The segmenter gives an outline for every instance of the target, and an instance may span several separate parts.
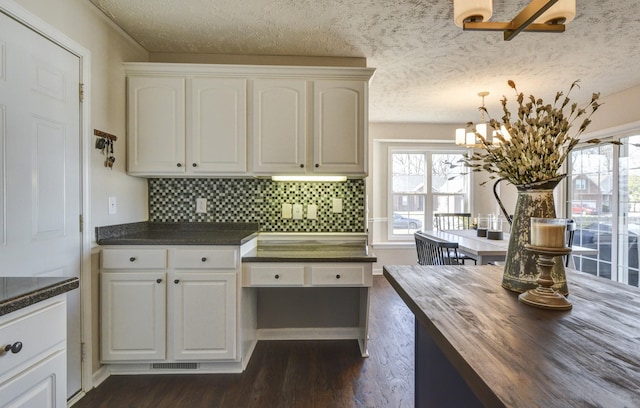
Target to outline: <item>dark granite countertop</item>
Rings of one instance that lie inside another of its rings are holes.
[[[364,241],[326,242],[311,240],[287,242],[259,242],[257,247],[250,251],[242,257],[242,262],[372,262],[376,262],[377,258],[369,252],[367,245]]]
[[[47,277],[0,277],[0,316],[13,312],[39,302],[77,288],[79,287],[79,279],[66,277],[51,278]]]
[[[186,223],[169,223],[140,222],[101,227],[96,227],[96,240],[99,245],[241,245],[257,236],[259,228],[258,223],[208,223],[202,222]]]

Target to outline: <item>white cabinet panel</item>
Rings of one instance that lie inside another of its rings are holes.
[[[172,352],[170,357],[176,360],[193,360],[236,359],[236,306],[236,273],[232,271],[227,273],[178,272],[170,274],[168,295],[169,313],[169,331],[172,341]]]
[[[254,264],[246,266],[244,278],[244,286],[303,286],[305,281],[305,270],[304,266],[289,266],[285,264],[275,264],[271,265],[267,264],[262,265],[258,264]]]
[[[311,267],[311,284],[314,286],[366,286],[366,267],[357,264],[352,266],[348,265],[333,265],[327,266],[315,265]]]
[[[307,107],[306,96],[307,81],[303,80],[283,79],[255,79],[253,83],[253,114],[252,118],[253,132],[253,170],[255,174],[269,173],[304,173],[306,164]]]
[[[164,360],[166,346],[165,339],[165,272],[130,272],[120,271],[116,272],[101,273],[101,356],[103,361],[131,361]]]
[[[66,293],[42,301],[13,312],[0,316],[0,345],[3,349],[0,355],[0,407],[5,408],[50,408],[66,406],[67,385],[66,320]],[[12,346],[11,350],[4,351],[5,346]]]
[[[314,165],[313,172],[318,173],[323,173],[365,176],[367,172],[366,161],[366,130],[367,125],[365,103],[366,81],[315,80],[314,85],[314,124],[313,139]]]
[[[185,79],[177,77],[158,77],[132,76],[128,79],[127,101],[128,123],[128,172],[132,174],[183,174],[185,170]]]
[[[196,173],[245,173],[247,169],[247,127],[246,96],[247,80],[243,79],[221,78],[194,78],[188,79],[187,132],[187,172]]]
[[[177,249],[171,251],[173,267],[177,269],[230,269],[234,270],[237,268],[239,259],[238,249],[235,247],[217,248]]]
[[[127,270],[134,269],[165,269],[167,264],[167,257],[165,249],[151,249],[129,248],[121,249],[103,249],[101,259],[103,269],[123,269]]]

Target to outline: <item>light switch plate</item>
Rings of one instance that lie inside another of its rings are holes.
[[[285,219],[291,219],[292,217],[292,205],[290,204],[284,203],[282,206],[282,218]]]
[[[332,207],[332,212],[335,213],[342,213],[342,199],[340,198],[333,198]]]
[[[303,208],[301,204],[294,204],[293,207],[293,219],[302,219],[303,217]]]
[[[116,198],[117,197],[112,196],[108,197],[108,214],[113,215],[117,213],[117,203]]]
[[[317,219],[317,205],[313,204],[311,204],[307,206],[307,214],[306,218],[309,219]]]

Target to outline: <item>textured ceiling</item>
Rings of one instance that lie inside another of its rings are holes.
[[[581,89],[573,95],[576,101],[590,98],[592,91],[607,96],[640,84],[640,8],[637,0],[598,1],[594,0],[577,0],[576,16],[563,34],[521,33],[511,41],[503,41],[501,32],[465,32],[453,24],[453,0],[89,0],[150,52],[366,57],[368,66],[378,69],[370,85],[370,121],[375,122],[408,122],[459,123],[479,119],[480,91],[490,91],[485,103],[490,112],[499,115],[499,98],[513,95],[506,83],[509,78],[516,82],[520,91],[549,99],[559,90],[567,90],[570,82],[581,79]],[[494,12],[491,21],[509,21],[527,4],[527,0],[493,0]]]

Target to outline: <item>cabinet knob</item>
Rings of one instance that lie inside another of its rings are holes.
[[[133,262],[137,259],[134,257],[130,257],[129,260],[131,262]]]
[[[336,279],[340,279],[341,277],[340,273],[339,275],[338,273],[336,276]]]
[[[182,164],[181,163],[177,163],[177,167],[182,167]]]
[[[300,168],[304,168],[304,164],[300,164]]]
[[[273,277],[275,277],[275,279],[279,279],[280,275],[279,277],[279,274],[277,274]]]
[[[317,162],[315,165],[316,168],[319,168],[320,166]]]
[[[5,353],[11,351],[11,353],[15,354],[19,353],[22,349],[23,345],[22,342],[18,341],[11,345],[11,344],[5,346],[3,350]]]
[[[202,262],[206,262],[207,260],[207,258],[206,257],[202,257],[201,260]]]
[[[177,284],[181,281],[179,279],[175,279],[174,282],[174,284]]]
[[[162,283],[162,279],[159,278],[155,281],[158,283]]]
[[[197,163],[192,163],[192,167],[197,167],[198,166]]]

